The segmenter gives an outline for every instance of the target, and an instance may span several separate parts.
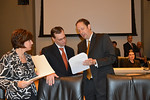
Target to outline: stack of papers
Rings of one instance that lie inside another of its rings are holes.
[[[37,71],[38,75],[38,76],[29,80],[30,81],[34,81],[38,79],[53,73],[55,73],[55,72],[50,65],[47,60],[45,56],[43,55],[35,55],[37,56],[32,56],[32,59]]]
[[[88,57],[86,53],[81,53],[69,59],[69,63],[73,74],[75,74],[81,72],[90,68],[89,66],[85,66],[84,67],[83,62],[88,59]]]

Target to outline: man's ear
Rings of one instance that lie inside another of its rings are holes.
[[[89,23],[88,28],[89,29],[91,30],[91,25]]]
[[[55,38],[53,37],[52,36],[52,41],[55,42]]]

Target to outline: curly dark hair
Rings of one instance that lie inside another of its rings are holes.
[[[32,40],[33,38],[33,37],[32,33],[24,29],[17,29],[15,30],[14,30],[11,36],[11,42],[14,49],[19,48],[25,48],[24,43],[25,42],[29,40]]]

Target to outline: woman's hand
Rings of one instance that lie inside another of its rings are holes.
[[[21,88],[25,88],[29,86],[29,85],[33,83],[33,81],[18,81],[18,87]]]

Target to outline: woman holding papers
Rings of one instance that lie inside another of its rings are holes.
[[[4,89],[6,89],[6,96],[7,100],[21,100],[36,100],[37,98],[37,91],[34,83],[32,82],[34,81],[27,81],[30,79],[36,76],[35,72],[34,71],[34,65],[33,63],[30,55],[25,52],[31,50],[33,44],[32,40],[32,36],[31,32],[29,32],[23,29],[18,29],[13,32],[11,37],[11,41],[13,48],[11,51],[2,56],[2,57],[0,60],[0,69],[1,67],[0,74],[0,87]]]

